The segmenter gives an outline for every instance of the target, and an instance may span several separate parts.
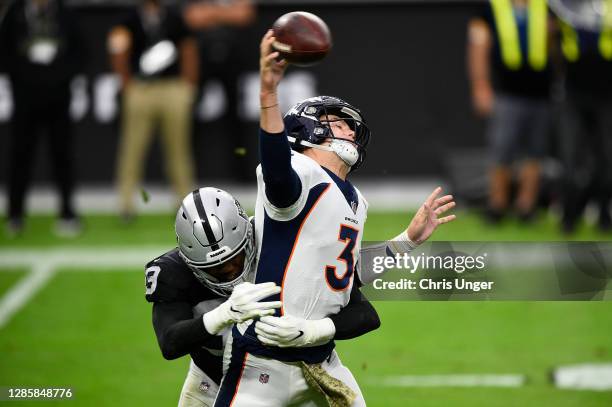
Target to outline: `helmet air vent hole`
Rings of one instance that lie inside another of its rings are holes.
[[[187,218],[184,212],[182,212],[182,216],[186,221],[187,219]]]
[[[218,208],[220,204],[220,202],[219,198],[216,198],[216,204]]]
[[[234,226],[232,229],[232,231],[235,231],[237,228],[237,226]]]
[[[190,245],[186,246],[190,249],[194,248]]]

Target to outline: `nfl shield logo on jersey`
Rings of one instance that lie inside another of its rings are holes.
[[[202,381],[199,386],[200,391],[204,392],[208,392],[210,388],[210,384],[208,382],[204,381]]]
[[[264,373],[261,373],[259,377],[259,381],[264,384],[268,383],[269,379],[269,375]]]

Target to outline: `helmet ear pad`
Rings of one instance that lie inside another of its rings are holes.
[[[313,144],[320,144],[329,138],[333,138],[333,134],[328,126],[318,121],[313,120],[307,117],[300,117],[291,115],[293,116],[285,116],[284,120],[284,124],[290,136],[294,137],[296,141],[292,146],[298,152],[302,151],[307,148],[300,144],[300,141],[307,141]]]

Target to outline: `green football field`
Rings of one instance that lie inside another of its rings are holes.
[[[370,406],[612,406],[612,392],[558,390],[549,382],[551,369],[559,365],[590,362],[612,362],[612,302],[375,302],[383,324],[379,330],[357,339],[338,343],[338,350],[343,361],[354,373]],[[170,214],[143,216],[130,226],[124,226],[113,216],[91,216],[85,218],[86,232],[76,240],[58,240],[50,233],[53,218],[40,215],[31,219],[24,236],[12,240],[0,235],[0,252],[20,255],[44,268],[47,259],[77,248],[91,252],[91,267],[75,263],[62,266],[0,329],[0,387],[71,387],[76,395],[72,401],[44,402],[45,405],[65,404],[71,406],[170,406],[176,404],[188,364],[188,358],[165,361],[159,352],[151,324],[151,307],[144,299],[143,265],[150,259],[144,258],[137,264],[105,267],[103,248],[139,252],[173,246],[173,218]],[[474,215],[460,213],[457,221],[437,231],[436,240],[564,240],[553,218],[543,219],[528,227],[511,221],[497,227],[485,225]],[[447,374],[509,374],[526,376],[526,384],[515,388],[483,387],[414,387],[382,386],[385,378],[407,375],[442,375]],[[395,236],[408,221],[409,215],[396,213],[373,214],[369,216],[364,239],[373,240]],[[0,269],[0,302],[33,272],[24,265]],[[572,240],[610,240],[584,224]],[[37,405],[41,403],[11,401],[7,405]]]

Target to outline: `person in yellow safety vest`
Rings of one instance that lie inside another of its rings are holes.
[[[608,118],[612,116],[612,21],[608,20],[610,24],[599,29],[591,31],[574,27],[567,22],[559,20],[559,44],[564,62],[564,99],[562,103],[559,118],[559,126],[561,139],[560,148],[564,168],[563,209],[562,228],[564,232],[571,233],[575,230],[587,204],[593,199],[597,204],[599,212],[598,225],[602,231],[611,231],[612,221],[609,208],[612,192],[612,139],[608,133],[611,125]]]
[[[550,120],[550,95],[552,74],[549,51],[552,36],[551,19],[545,0],[490,0],[477,15],[470,20],[468,28],[467,54],[468,72],[471,88],[473,107],[478,115],[487,119],[487,137],[493,163],[490,172],[488,209],[487,213],[489,220],[496,222],[502,219],[510,207],[513,164],[520,162],[518,174],[518,191],[515,203],[515,209],[520,219],[528,221],[533,218],[539,194],[540,174],[540,160],[546,152]]]

